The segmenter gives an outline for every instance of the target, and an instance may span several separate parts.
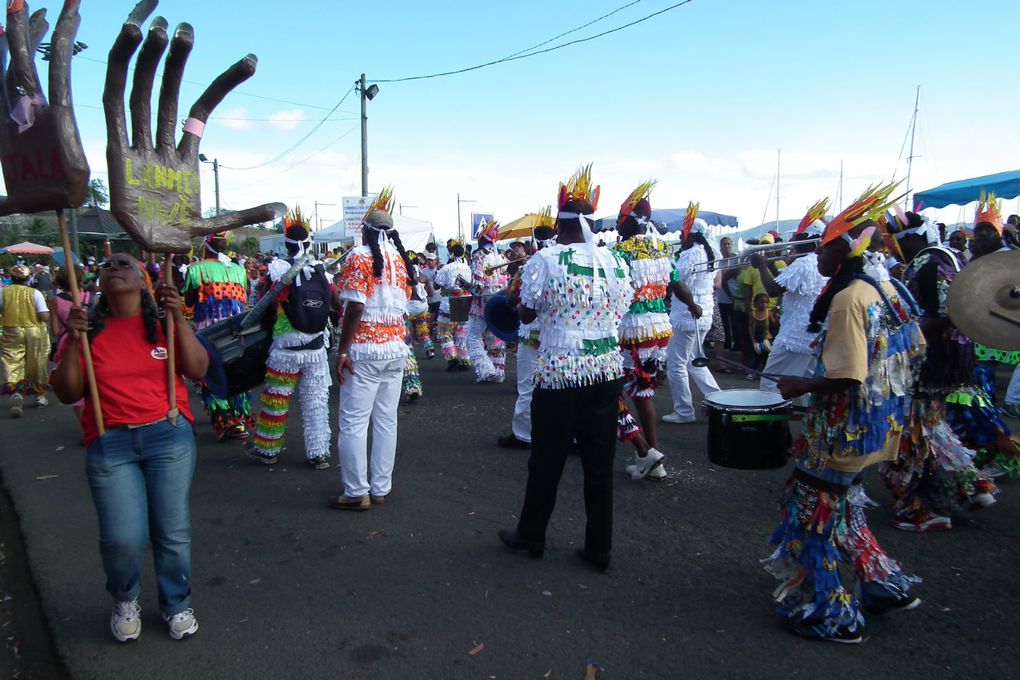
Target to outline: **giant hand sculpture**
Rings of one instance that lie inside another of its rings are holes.
[[[0,215],[58,210],[80,206],[86,197],[89,171],[73,112],[70,83],[70,65],[74,41],[80,22],[78,0],[66,0],[52,37],[48,84],[49,103],[44,96],[34,58],[36,50],[49,28],[45,10],[39,10],[27,18],[28,8],[23,0],[8,0],[7,33],[0,27],[0,81],[4,90],[0,93],[0,158],[8,196],[0,202]],[[9,47],[11,63],[6,65]]]
[[[168,43],[167,23],[161,16],[153,19],[136,63],[130,97],[131,139],[127,132],[124,98],[129,62],[142,40],[141,26],[158,4],[155,0],[141,0],[128,17],[110,52],[103,101],[106,118],[111,210],[118,221],[144,249],[153,252],[185,252],[190,250],[192,237],[271,220],[283,213],[282,204],[267,204],[207,219],[201,217],[199,165],[199,145],[209,115],[231,90],[254,74],[257,62],[255,55],[248,55],[217,77],[192,106],[179,144],[175,143],[180,87],[186,62],[194,43],[193,28],[184,22],[176,28],[164,67],[158,104],[155,146],[151,132],[151,97],[156,70]]]

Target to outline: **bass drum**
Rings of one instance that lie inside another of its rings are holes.
[[[251,390],[265,382],[266,364],[272,342],[272,329],[265,322],[252,328],[241,330],[241,322],[247,314],[241,314],[223,320],[196,332],[196,336],[206,349],[210,357],[209,365],[203,383],[216,398],[222,399]]]
[[[781,467],[787,462],[792,441],[789,425],[792,410],[791,402],[774,393],[759,390],[743,389],[718,391],[706,396],[703,403],[708,413],[708,454],[711,462],[724,467],[746,470],[770,469]]]

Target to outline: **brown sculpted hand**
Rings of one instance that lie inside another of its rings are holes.
[[[186,62],[194,44],[193,28],[185,22],[177,26],[171,41],[167,34],[167,22],[161,17],[153,18],[143,45],[142,25],[158,4],[155,0],[141,0],[128,17],[110,52],[103,101],[106,118],[111,210],[118,221],[145,250],[156,252],[187,252],[191,246],[191,237],[272,220],[281,212],[282,204],[267,204],[208,219],[201,218],[199,164],[199,144],[209,115],[231,90],[255,74],[257,58],[249,54],[215,79],[192,106],[179,143],[176,139],[180,87]],[[163,67],[163,77],[159,95],[155,139],[151,131],[151,99],[156,70],[169,42],[169,52]],[[130,98],[131,136],[128,136],[124,100],[129,62],[141,43],[141,50],[136,61]]]
[[[0,156],[8,197],[0,202],[0,216],[17,212],[28,213],[77,207],[83,203],[87,192],[89,171],[73,112],[70,83],[70,64],[74,42],[80,22],[78,0],[66,0],[52,37],[48,84],[48,103],[35,64],[34,53],[49,29],[44,9],[29,16],[25,0],[8,0],[7,31],[0,27],[0,80],[4,84],[0,100]]]

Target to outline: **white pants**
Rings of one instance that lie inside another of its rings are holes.
[[[708,367],[695,367],[689,364],[695,353],[696,337],[696,330],[682,330],[674,326],[673,333],[667,347],[667,373],[673,404],[673,411],[681,417],[688,418],[696,416],[689,380],[691,378],[704,396],[720,389]]]
[[[397,440],[397,411],[401,393],[402,375],[405,357],[379,360],[362,360],[353,362],[353,374],[345,374],[345,383],[339,387],[339,426],[338,447],[341,477],[345,494],[349,497],[361,497],[368,493],[378,496],[386,496],[391,490]],[[371,487],[368,478],[368,430],[370,420],[372,425]]]
[[[531,405],[534,388],[534,375],[537,364],[538,349],[521,341],[518,345],[517,356],[517,384],[518,396],[515,406],[512,422],[512,432],[518,440],[531,443]]]
[[[770,353],[763,371],[770,374],[785,375],[808,378],[813,377],[817,361],[813,353],[803,353],[791,351],[785,347],[774,347]],[[759,389],[765,391],[778,394],[779,390],[777,382],[762,377],[759,384]],[[804,395],[793,400],[794,404],[805,407],[809,405],[809,395]]]
[[[1005,404],[1020,405],[1020,365],[1018,365],[1015,370],[1008,386],[1005,398]]]

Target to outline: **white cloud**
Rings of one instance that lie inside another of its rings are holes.
[[[270,125],[275,128],[281,130],[291,130],[298,126],[301,122],[305,120],[305,115],[303,109],[299,108],[284,110],[273,113],[270,117]]]
[[[221,110],[214,113],[210,119],[210,124],[236,130],[248,130],[252,128],[253,124],[245,107],[241,106],[225,110]]]
[[[691,151],[677,151],[672,154],[670,158],[672,164],[677,168],[690,170],[697,169],[703,169],[708,165],[705,156],[701,152]]]

